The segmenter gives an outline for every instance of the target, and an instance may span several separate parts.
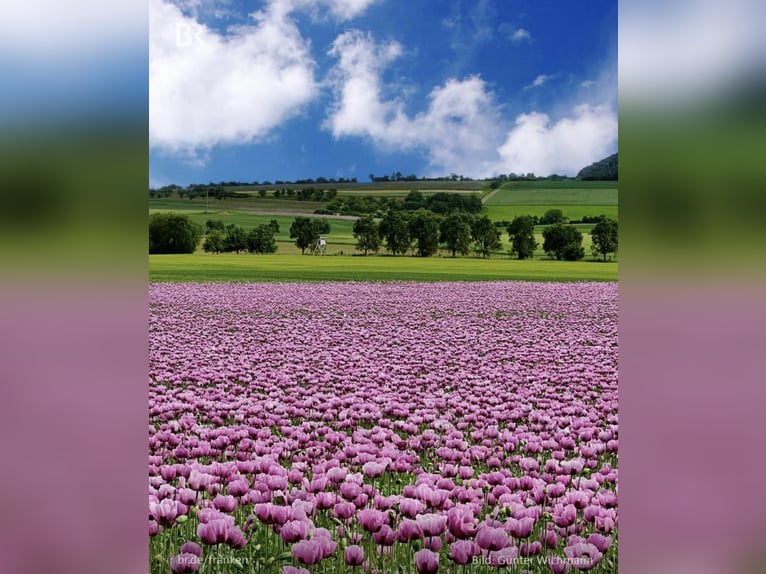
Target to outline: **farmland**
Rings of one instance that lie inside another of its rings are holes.
[[[335,573],[348,571],[355,565],[386,572],[493,572],[504,565],[514,572],[615,571],[618,542],[617,288],[615,283],[393,283],[213,284],[152,283],[150,287],[149,503],[150,573],[187,572]]]
[[[437,281],[442,280],[500,280],[609,281],[617,279],[617,262],[595,264],[590,260],[591,224],[576,224],[583,237],[586,261],[571,263],[550,260],[542,248],[544,226],[535,226],[535,237],[538,244],[533,260],[521,262],[509,260],[507,236],[502,228],[502,248],[492,251],[492,261],[480,261],[472,256],[450,259],[442,249],[433,260],[404,257],[354,257],[356,242],[352,230],[355,217],[312,213],[325,208],[326,202],[273,197],[273,190],[285,188],[300,189],[298,184],[279,186],[246,186],[228,188],[249,196],[221,199],[200,197],[186,198],[170,197],[149,199],[149,213],[172,211],[185,214],[202,226],[210,219],[222,221],[225,225],[234,224],[247,229],[276,220],[280,227],[275,237],[278,252],[276,256],[237,256],[204,254],[200,246],[194,256],[150,256],[150,274],[151,280],[174,281],[213,281],[390,280],[403,279]],[[561,209],[568,219],[574,221],[601,215],[617,219],[617,197],[616,182],[568,181],[517,181],[505,183],[491,191],[486,183],[438,181],[430,182],[381,182],[365,184],[337,184],[339,198],[361,195],[382,198],[403,198],[414,187],[426,197],[442,191],[465,194],[478,192],[483,198],[483,212],[496,222],[509,221],[519,215],[535,215],[541,218],[548,209]],[[289,235],[290,226],[297,215],[326,219],[330,224],[327,253],[334,256],[330,261],[311,258],[295,259],[300,252]],[[266,197],[258,196],[259,190],[266,190]]]
[[[579,221],[585,216],[594,216],[603,215],[616,220],[618,212],[617,182],[583,181],[543,181],[539,182],[510,182],[489,194],[484,201],[489,217],[494,220],[512,220],[515,216],[526,215],[542,216],[548,209],[561,209],[568,220]]]

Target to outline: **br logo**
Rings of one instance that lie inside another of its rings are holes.
[[[176,45],[179,47],[188,47],[194,44],[203,44],[202,33],[205,28],[201,25],[196,23],[192,24],[186,23],[178,23],[176,26]]]

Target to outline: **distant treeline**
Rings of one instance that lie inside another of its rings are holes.
[[[337,197],[331,201],[322,209],[315,210],[314,214],[327,215],[346,215],[382,217],[389,211],[394,210],[415,211],[419,209],[425,209],[437,214],[445,214],[459,212],[478,214],[482,208],[481,197],[477,194],[462,194],[443,192],[439,192],[426,196],[418,190],[411,190],[405,198],[393,198],[366,196],[359,197],[355,196]]]
[[[216,199],[237,198],[246,198],[251,196],[246,193],[233,191],[221,185],[209,185],[193,184],[184,188],[184,187],[173,184],[159,188],[149,188],[149,198],[168,198],[174,196],[191,199],[199,197],[207,197]]]
[[[533,173],[518,173],[501,174],[489,178],[477,179],[454,173],[447,176],[429,177],[412,174],[404,175],[398,171],[383,175],[369,174],[369,183],[414,182],[485,182],[496,188],[505,181],[563,181],[586,180],[617,180],[617,154],[614,154],[582,169],[576,177],[553,174],[545,176],[538,176]],[[244,197],[248,195],[227,190],[226,188],[245,187],[267,187],[287,185],[326,186],[333,184],[347,185],[359,183],[357,177],[348,178],[319,176],[315,178],[288,180],[238,181],[234,180],[203,184],[192,184],[184,188],[177,185],[170,185],[148,190],[151,197],[167,197],[172,194],[188,197],[195,197],[207,193],[212,197]]]

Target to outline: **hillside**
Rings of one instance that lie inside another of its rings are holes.
[[[577,179],[588,180],[607,180],[614,181],[618,180],[618,154],[616,153],[582,169],[577,175]]]

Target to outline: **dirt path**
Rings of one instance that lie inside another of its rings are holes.
[[[492,190],[486,195],[482,198],[482,204],[486,204],[486,202],[501,188],[497,188]]]

